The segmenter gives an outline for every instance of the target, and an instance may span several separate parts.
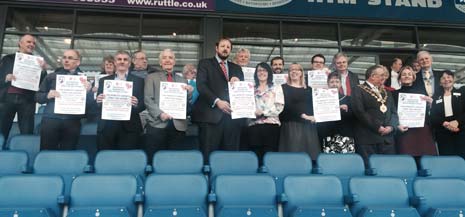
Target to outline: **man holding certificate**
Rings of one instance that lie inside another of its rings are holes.
[[[187,125],[186,117],[188,100],[192,95],[193,87],[187,84],[187,80],[182,77],[175,74],[173,70],[175,63],[175,53],[170,49],[164,49],[159,56],[159,62],[163,72],[149,74],[145,80],[144,95],[144,100],[148,113],[148,119],[146,127],[147,133],[145,144],[145,148],[149,161],[151,161],[154,153],[159,150],[168,149],[178,149],[178,145],[183,142]]]
[[[41,139],[41,150],[71,150],[75,149],[79,139],[81,125],[79,120],[84,117],[86,105],[89,105],[92,99],[91,85],[82,74],[79,68],[81,57],[80,53],[76,50],[69,49],[65,51],[61,59],[63,67],[56,69],[54,73],[48,74],[42,83],[36,97],[37,102],[41,104],[46,104],[42,120],[40,133]]]
[[[15,115],[18,114],[18,121],[19,129],[21,134],[32,134],[34,129],[34,123],[35,103],[34,96],[40,83],[46,75],[46,65],[41,57],[31,56],[36,46],[36,39],[31,35],[26,34],[19,39],[18,46],[18,52],[15,54],[10,54],[3,57],[0,61],[0,118],[1,134],[3,134],[6,140],[9,134]],[[15,84],[15,82],[29,84],[28,86],[23,86],[19,84]],[[22,61],[16,61],[16,58],[20,58]]]
[[[192,115],[193,121],[199,123],[199,138],[202,150],[205,160],[207,160],[210,152],[218,149],[227,150],[238,150],[240,141],[240,128],[244,119],[231,120],[231,107],[229,103],[229,98],[228,83],[245,79],[241,67],[227,60],[231,52],[232,46],[230,39],[226,38],[222,38],[216,44],[216,53],[215,57],[204,59],[200,61],[198,65],[197,86],[200,95],[194,106]]]
[[[356,120],[354,131],[355,137],[356,150],[364,159],[367,164],[368,158],[371,154],[395,154],[394,139],[394,133],[395,129],[398,125],[398,118],[397,113],[392,95],[384,89],[382,86],[385,79],[384,75],[387,70],[384,66],[379,65],[375,65],[368,68],[365,75],[366,79],[365,83],[359,85],[354,88],[351,100],[353,110]]]
[[[138,147],[140,136],[143,130],[139,113],[145,109],[143,100],[144,90],[144,80],[129,72],[130,62],[130,56],[128,52],[124,51],[118,51],[114,57],[115,61],[116,70],[115,74],[100,79],[96,102],[101,105],[102,113],[102,117],[98,124],[98,150],[111,149],[137,149]]]

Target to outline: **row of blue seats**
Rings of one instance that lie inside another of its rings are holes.
[[[78,177],[72,182],[70,196],[64,194],[64,183],[60,176],[30,175],[0,177],[0,216],[37,217],[66,216],[70,217],[99,216],[125,217],[136,216],[156,217],[160,216],[219,217],[291,217],[334,216],[341,217],[358,216],[374,217],[397,216],[408,217],[431,216],[462,216],[465,209],[465,181],[460,179],[424,179],[416,180],[414,186],[415,197],[409,197],[406,187],[401,179],[388,177],[354,177],[350,179],[350,194],[344,198],[341,182],[334,176],[289,176],[284,179],[284,193],[277,194],[272,176],[263,175],[222,175],[217,177],[214,186],[215,191],[209,193],[207,178],[199,174],[151,174],[145,181],[145,191],[140,193],[135,176],[126,175],[84,175]]]
[[[240,152],[216,151],[209,156],[210,165],[203,165],[203,155],[198,150],[182,151],[159,151],[154,156],[152,165],[147,165],[147,158],[144,152],[140,150],[128,150],[124,151],[108,150],[98,152],[94,164],[89,166],[89,157],[85,151],[42,151],[33,158],[29,158],[27,154],[20,150],[18,151],[6,151],[0,152],[0,175],[30,172],[38,174],[69,174],[73,176],[84,173],[94,172],[101,174],[133,174],[142,177],[150,173],[164,173],[207,174],[211,177],[227,174],[248,174],[267,173],[275,177],[278,192],[282,192],[282,182],[284,177],[291,175],[305,175],[312,174],[335,175],[339,177],[343,184],[344,193],[348,194],[348,181],[350,177],[368,175],[397,177],[403,179],[411,196],[412,194],[413,181],[418,177],[465,178],[465,160],[457,156],[425,156],[421,158],[420,164],[421,170],[417,171],[417,166],[413,157],[406,155],[372,155],[369,159],[369,168],[365,168],[362,158],[356,154],[320,154],[315,167],[307,153],[294,153],[272,152],[266,153],[263,160],[264,164],[259,168],[257,156],[252,152],[244,151]],[[28,165],[32,165],[31,169]]]

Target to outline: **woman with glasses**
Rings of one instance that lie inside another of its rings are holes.
[[[273,85],[273,73],[271,68],[266,62],[261,62],[256,67],[254,75],[255,87],[256,118],[250,121],[248,129],[248,139],[249,149],[255,152],[261,161],[263,155],[267,152],[273,152],[278,151],[278,144],[281,124],[279,119],[279,115],[282,111],[284,107],[284,98],[282,89],[280,85]]]
[[[289,66],[288,79],[287,83],[282,85],[284,97],[284,109],[280,116],[281,126],[279,148],[280,151],[295,152],[307,152],[314,161],[317,157],[321,150],[316,127],[315,120],[313,114],[312,93],[312,89],[305,84],[303,68],[300,64],[294,63]]]

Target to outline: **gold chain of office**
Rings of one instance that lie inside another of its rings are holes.
[[[358,86],[364,90],[372,96],[379,102],[381,103],[379,110],[383,113],[385,113],[387,110],[386,102],[388,96],[386,91],[384,88],[380,88],[380,92],[378,93],[373,90],[365,85],[362,84],[358,85]],[[384,98],[383,96],[384,94]]]

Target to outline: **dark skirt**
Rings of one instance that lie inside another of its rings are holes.
[[[279,145],[279,151],[284,152],[305,152],[309,154],[312,160],[316,160],[317,156],[321,152],[321,148],[320,143],[318,137],[316,125],[309,122],[305,123],[301,122],[294,122],[283,122],[281,126]]]
[[[396,147],[399,154],[408,154],[413,156],[432,155],[438,155],[437,148],[433,139],[432,134],[431,128],[427,124],[425,127],[419,128],[409,128],[405,133],[399,133],[396,139]]]

